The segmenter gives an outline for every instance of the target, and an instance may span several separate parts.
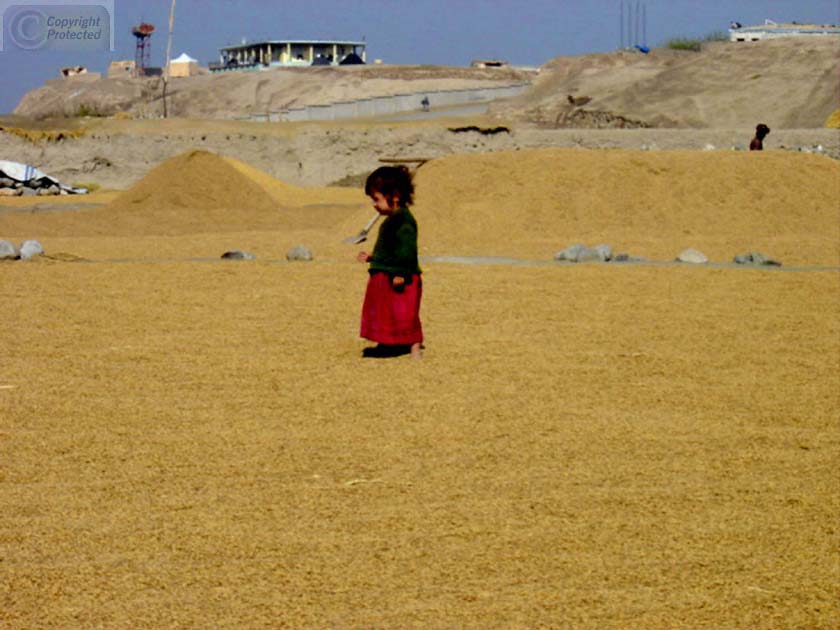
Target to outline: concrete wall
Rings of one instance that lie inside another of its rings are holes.
[[[748,27],[729,30],[730,41],[758,41],[768,39],[773,39],[787,37],[823,37],[827,36],[840,37],[840,29],[836,26],[830,26],[820,27],[804,25],[800,28],[779,26],[763,28],[759,27]]]
[[[135,60],[120,60],[118,61],[112,61],[109,65],[107,74],[108,78],[113,78],[130,77],[133,75],[135,68]]]
[[[421,102],[424,97],[428,98],[431,108],[436,108],[487,102],[498,99],[517,96],[530,86],[526,83],[496,87],[459,90],[449,90],[421,92],[339,102],[326,105],[316,105],[271,112],[267,114],[252,115],[247,119],[273,122],[282,121],[317,121],[386,116],[406,112],[422,110]]]

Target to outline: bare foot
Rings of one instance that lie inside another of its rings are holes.
[[[423,358],[422,347],[420,343],[412,344],[410,353],[412,359],[418,360]]]

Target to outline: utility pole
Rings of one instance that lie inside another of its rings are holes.
[[[640,45],[640,10],[641,0],[637,0],[636,4],[635,19],[634,41],[634,45]]]
[[[620,0],[620,13],[619,17],[620,27],[620,49],[625,49],[624,30],[624,0]]]
[[[174,17],[176,0],[171,0],[169,20],[169,26],[163,80],[163,117],[168,118],[167,99],[167,91],[170,69],[170,64],[171,48],[174,24]]]

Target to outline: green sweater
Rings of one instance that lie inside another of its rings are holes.
[[[380,227],[370,262],[369,273],[384,272],[392,276],[400,276],[408,278],[412,275],[421,273],[418,261],[417,234],[417,223],[409,209],[403,207],[398,209],[394,214],[387,217]]]

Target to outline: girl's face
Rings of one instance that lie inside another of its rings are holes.
[[[393,214],[397,207],[397,201],[394,197],[388,198],[386,196],[379,192],[374,191],[370,196],[374,209],[382,215],[388,215]]]

